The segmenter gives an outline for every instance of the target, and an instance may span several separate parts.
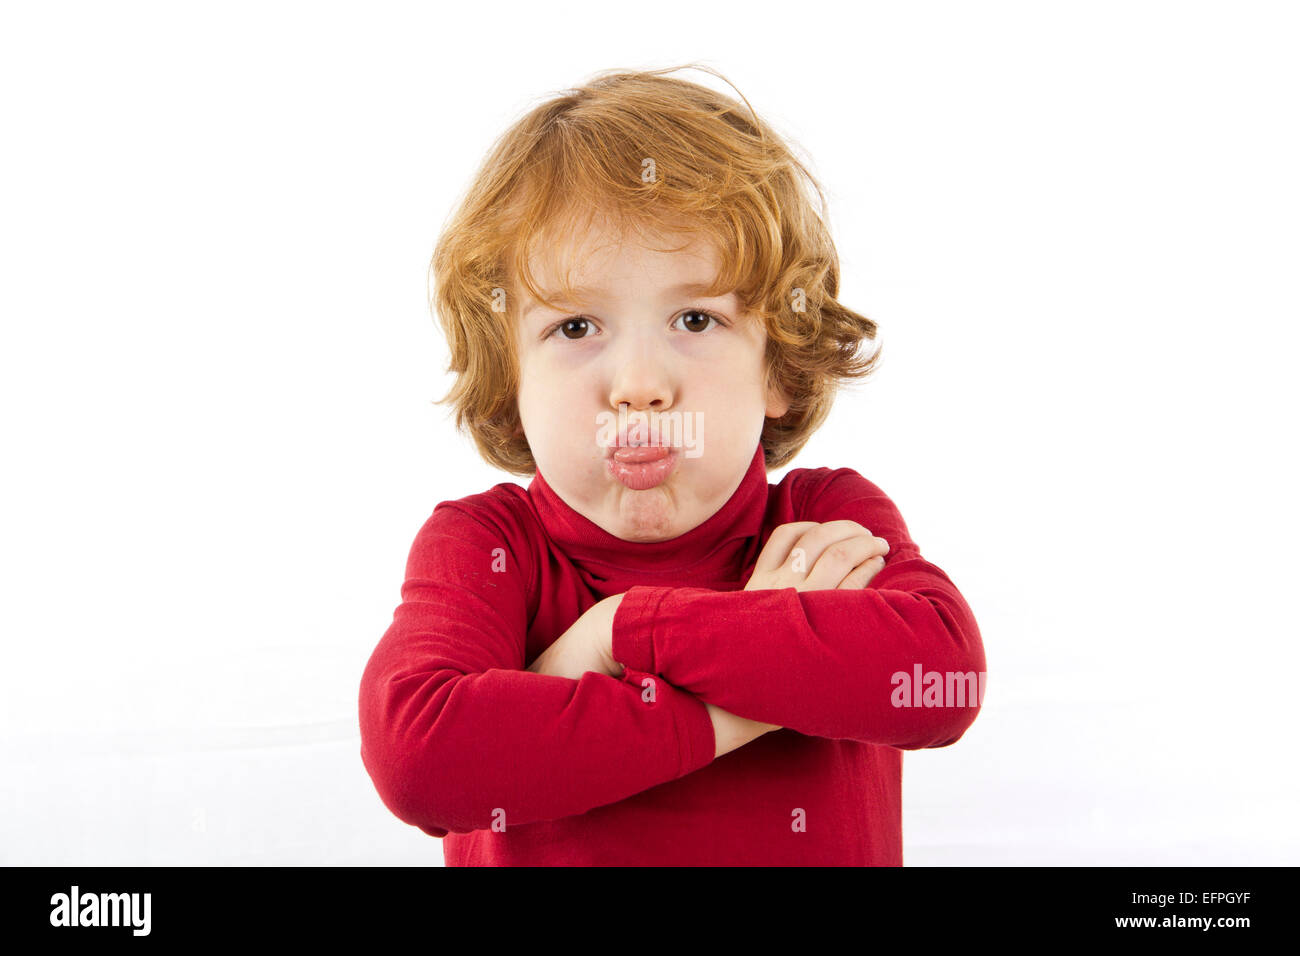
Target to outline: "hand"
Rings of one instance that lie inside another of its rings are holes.
[[[624,595],[620,594],[603,599],[591,607],[526,668],[531,672],[579,679],[584,673],[594,672],[622,678],[624,667],[612,659],[613,619]]]
[[[744,591],[793,587],[799,591],[864,588],[884,566],[889,544],[885,539],[873,536],[870,531],[850,519],[821,523],[807,521],[781,524],[772,533],[764,547]]]

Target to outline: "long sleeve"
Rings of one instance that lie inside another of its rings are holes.
[[[865,590],[807,590],[716,591],[704,588],[633,587],[625,595],[614,621],[613,657],[628,667],[662,676],[666,682],[733,713],[819,737],[856,740],[905,749],[946,746],[960,738],[978,714],[986,658],[977,625],[968,604],[944,572],[922,558],[895,506],[881,490],[851,469],[817,469],[794,496],[795,520],[854,520],[891,544],[886,564]],[[946,697],[910,686],[919,678],[931,690],[934,674],[940,675],[944,688],[959,692]]]
[[[408,559],[401,603],[364,669],[359,696],[362,759],[385,805],[399,818],[434,836],[562,818],[615,802],[698,769],[713,760],[715,741],[705,704],[682,691],[661,685],[653,696],[628,681],[590,672],[578,681],[524,671],[529,617],[529,581],[535,579],[535,561],[521,532],[478,517],[459,502],[440,503],[417,536]]]

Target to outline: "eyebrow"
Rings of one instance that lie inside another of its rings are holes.
[[[708,290],[712,284],[711,282],[686,282],[665,288],[663,292],[665,296],[670,297],[699,295]],[[598,287],[574,287],[572,291],[578,301],[589,301],[598,297],[606,290]],[[559,291],[540,290],[557,305],[567,306],[576,305],[577,302],[562,298]],[[545,303],[533,299],[520,316],[523,318],[536,309],[545,307]]]

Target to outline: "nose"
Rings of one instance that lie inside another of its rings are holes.
[[[671,355],[663,344],[655,341],[651,335],[628,335],[618,348],[610,351],[614,366],[611,373],[609,402],[616,411],[621,404],[628,404],[631,410],[647,410],[662,411],[671,406],[674,400],[674,372]]]

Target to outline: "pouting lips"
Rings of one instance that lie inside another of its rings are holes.
[[[642,463],[660,460],[672,454],[672,448],[668,446],[652,445],[628,447],[614,449],[612,456],[615,460],[624,463]]]
[[[644,491],[662,484],[676,468],[678,457],[675,449],[665,446],[650,446],[646,447],[620,449],[605,462],[608,475],[633,491]]]

